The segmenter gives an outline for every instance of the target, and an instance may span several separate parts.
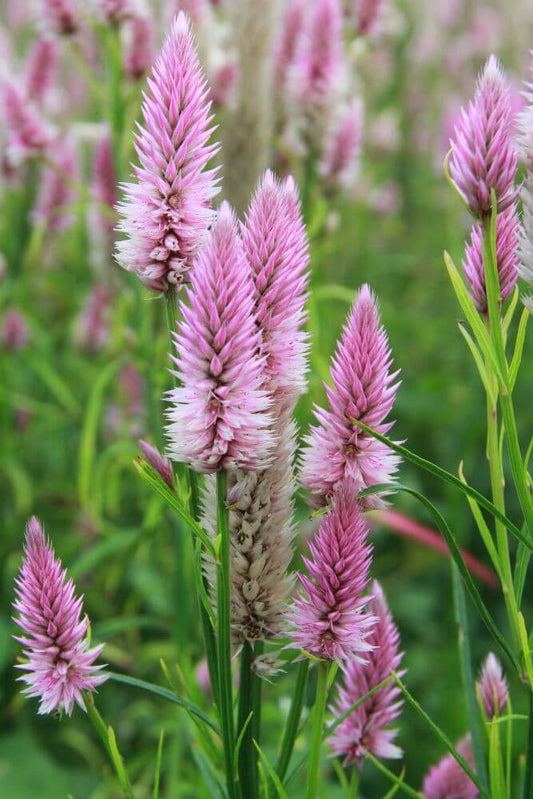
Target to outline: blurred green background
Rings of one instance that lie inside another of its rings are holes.
[[[31,237],[26,215],[39,178],[30,171],[22,188],[5,182],[0,197],[0,251],[8,260],[8,272],[0,284],[1,310],[17,306],[29,326],[26,346],[0,350],[0,511],[3,531],[0,540],[0,794],[11,799],[73,797],[109,798],[117,795],[107,761],[81,711],[64,721],[36,715],[36,702],[21,698],[13,666],[18,653],[10,611],[26,520],[34,512],[41,520],[84,598],[95,640],[106,642],[105,660],[115,670],[163,684],[160,659],[165,659],[181,692],[186,685],[199,705],[210,706],[196,683],[195,670],[202,656],[197,613],[192,599],[189,539],[134,472],[139,435],[161,446],[162,395],[169,384],[164,302],[146,292],[109,260],[104,277],[113,290],[109,340],[98,352],[87,352],[76,343],[75,323],[95,278],[91,267],[84,198],[79,199],[74,226],[59,236]],[[309,426],[312,401],[322,401],[328,361],[347,312],[350,293],[365,281],[376,291],[402,382],[394,412],[396,439],[405,439],[412,450],[454,472],[462,459],[468,480],[481,491],[490,491],[484,448],[485,399],[468,351],[456,325],[460,315],[441,257],[446,248],[459,264],[469,220],[442,176],[442,132],[447,105],[472,93],[476,71],[494,47],[517,82],[525,76],[532,18],[519,3],[502,3],[466,3],[460,22],[443,32],[429,2],[390,5],[401,25],[360,57],[361,88],[367,104],[360,184],[354,195],[329,198],[326,223],[312,240],[312,297],[309,324],[313,345],[309,392],[297,411],[302,432]],[[449,563],[444,557],[380,528],[375,531],[374,577],[381,579],[401,633],[409,689],[454,741],[466,731],[467,720],[458,660]],[[209,797],[209,789],[199,776],[204,767],[191,722],[179,709],[124,685],[106,683],[97,699],[103,715],[113,726],[142,798],[150,794],[159,731],[166,732],[163,765],[165,797]],[[405,462],[400,479],[424,493],[440,508],[460,542],[487,563],[464,498]],[[406,780],[418,789],[428,766],[444,754],[440,745],[407,709],[400,720],[399,744],[405,749]],[[293,685],[291,674],[265,686],[264,743],[267,754],[274,753]],[[522,445],[527,445],[532,426],[533,348],[528,342],[516,394]],[[485,629],[471,611],[476,669],[492,645]],[[388,786],[369,764],[363,772],[362,793],[368,797],[384,796]],[[481,595],[504,630],[507,622],[498,593],[480,584]],[[393,506],[421,522],[431,523],[416,502],[399,494]],[[392,119],[396,141],[383,146],[372,125]],[[457,71],[450,64],[472,26],[478,38],[472,34]],[[7,19],[23,48],[32,38]],[[513,492],[509,490],[509,515],[520,518]],[[327,797],[338,792],[331,768],[330,775]],[[297,509],[304,527],[308,513],[302,502]],[[384,74],[373,74],[377,56]],[[526,610],[533,599],[526,583]]]

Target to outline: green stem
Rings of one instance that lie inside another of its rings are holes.
[[[523,788],[522,789],[522,799],[529,799],[533,794],[533,693],[531,689],[529,691],[529,710],[528,739]]]
[[[452,575],[458,631],[458,642],[462,674],[469,720],[476,770],[478,776],[486,789],[488,782],[482,740],[482,730],[478,704],[476,698],[474,674],[473,676],[470,631],[470,627],[463,583],[456,565],[452,563]]]
[[[116,741],[111,729],[107,727],[103,719],[96,708],[92,694],[86,692],[84,698],[87,715],[98,735],[102,741],[118,778],[123,794],[126,799],[134,799],[134,793],[125,768],[123,760],[116,745]]]
[[[359,768],[356,763],[352,767],[352,771],[350,780],[349,791],[349,795],[350,799],[357,799],[359,794],[360,772]]]
[[[324,720],[328,688],[328,682],[330,663],[326,661],[320,661],[318,668],[318,677],[316,695],[314,708],[312,734],[307,783],[306,795],[306,799],[315,799],[318,793],[320,770],[320,760],[322,737],[322,731]]]
[[[231,660],[230,571],[230,546],[228,513],[226,504],[227,488],[227,476],[225,471],[218,471],[217,476],[217,631],[218,653],[218,679],[219,707],[223,737],[224,753],[227,786],[230,797],[235,797],[235,788],[233,772],[234,732]]]
[[[251,713],[253,718],[249,722],[241,742],[238,760],[238,768],[241,790],[244,796],[253,799],[257,796],[257,755],[253,741],[255,737],[253,727],[255,719],[254,696],[257,690],[255,684],[258,680],[257,676],[252,670],[254,654],[251,644],[246,640],[242,647],[240,671],[238,716],[237,734],[239,736]]]
[[[305,658],[299,662],[296,683],[290,709],[283,736],[276,768],[276,772],[282,782],[285,778],[292,754],[299,727],[301,715],[305,698],[307,686],[309,666],[309,659]]]

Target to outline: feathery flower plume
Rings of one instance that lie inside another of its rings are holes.
[[[500,662],[493,653],[489,653],[483,665],[479,680],[477,686],[485,714],[489,720],[502,714],[507,703],[509,694],[507,682],[504,676]]]
[[[181,385],[169,393],[170,405],[167,430],[169,455],[174,461],[186,461],[196,470],[208,472],[224,469],[260,470],[268,465],[273,442],[269,427],[271,418],[266,412],[271,402],[266,391],[261,388],[263,377],[263,361],[259,356],[261,337],[254,318],[254,289],[251,269],[245,258],[237,230],[236,218],[230,206],[225,201],[220,208],[212,229],[197,256],[191,276],[191,290],[187,291],[188,306],[182,299],[180,304],[182,320],[175,335],[177,376]]]
[[[425,799],[465,799],[477,799],[479,795],[478,788],[464,771],[451,754],[447,754],[441,761],[431,768],[424,780],[422,792]],[[457,744],[456,749],[473,770],[475,766],[472,744],[469,733]]]
[[[291,630],[292,648],[302,649],[317,657],[341,662],[351,658],[357,658],[373,649],[367,637],[377,619],[366,608],[369,598],[362,595],[367,587],[372,548],[368,541],[368,527],[356,497],[355,487],[347,480],[337,491],[331,511],[323,518],[317,535],[309,545],[310,557],[302,558],[310,576],[298,575],[301,585],[289,616]]]
[[[75,702],[85,710],[82,691],[94,691],[108,676],[99,672],[104,667],[93,665],[103,648],[103,644],[89,649],[88,631],[89,623],[87,616],[81,618],[83,599],[75,597],[75,588],[53,551],[38,520],[33,516],[28,523],[26,531],[25,556],[16,583],[14,609],[19,614],[15,621],[24,633],[15,639],[23,645],[26,662],[16,667],[28,672],[19,678],[28,685],[22,693],[40,698],[39,715],[63,710],[70,716]]]
[[[185,280],[200,242],[212,217],[211,200],[217,192],[216,170],[205,168],[219,146],[207,144],[212,132],[207,86],[199,63],[188,20],[182,11],[174,21],[168,38],[154,66],[142,107],[144,123],[136,137],[136,148],[141,164],[133,169],[137,181],[124,184],[125,199],[117,206],[122,217],[118,229],[128,236],[117,244],[117,261],[126,270],[136,272],[143,284],[155,291],[165,291]]]
[[[501,302],[503,302],[513,289],[517,281],[519,261],[518,252],[520,237],[520,226],[515,203],[497,215],[496,224],[496,253]],[[471,295],[477,310],[481,313],[487,313],[488,308],[483,257],[483,231],[481,225],[477,224],[472,227],[470,244],[466,244],[463,265],[464,272],[471,288]]]
[[[307,133],[311,139],[320,142],[327,127],[337,90],[337,86],[341,72],[342,60],[342,12],[340,0],[314,0],[309,16],[309,20],[299,41],[298,50],[290,76],[291,88],[308,124]]]
[[[513,202],[516,196],[514,187],[517,165],[517,152],[513,140],[513,117],[510,88],[497,58],[491,54],[479,78],[474,96],[467,109],[462,109],[451,142],[452,149],[449,162],[450,175],[474,216],[482,219],[491,213],[491,189],[495,191],[499,211],[503,210]]]
[[[37,108],[19,84],[13,79],[4,75],[0,87],[4,116],[4,122],[7,134],[7,157],[10,166],[17,166],[26,159],[43,151],[49,146],[54,132],[50,125],[43,119]]]
[[[78,32],[80,25],[80,19],[79,10],[77,10],[75,0],[38,0],[37,7],[37,20],[40,26],[44,31],[61,35],[72,35]]]
[[[172,490],[174,490],[174,485],[173,470],[170,461],[161,454],[158,449],[142,439],[139,439],[139,446],[146,460]]]
[[[281,183],[269,169],[260,182],[248,210],[242,229],[244,251],[253,272],[255,287],[256,322],[262,333],[262,353],[265,357],[264,376],[265,386],[272,396],[276,405],[282,407],[293,406],[298,396],[305,390],[307,365],[307,336],[302,329],[305,318],[309,258],[308,245],[297,188],[291,176]]]
[[[399,758],[402,754],[401,749],[393,742],[398,731],[387,729],[400,714],[403,702],[399,698],[401,691],[395,683],[390,683],[353,711],[337,728],[329,740],[336,755],[345,757],[345,765],[356,763],[360,766],[367,752],[378,758]],[[343,666],[343,683],[333,710],[334,717],[342,715],[360,698],[398,669],[402,660],[402,655],[399,651],[399,633],[387,604],[383,591],[378,582],[373,581],[368,611],[378,619],[366,641],[374,648],[368,653],[368,663],[362,663],[355,659],[348,659]]]
[[[123,28],[124,40],[123,55],[124,69],[127,76],[137,81],[147,72],[153,61],[155,48],[154,33],[154,23],[152,18],[147,15],[136,15],[127,20]]]
[[[28,97],[36,103],[41,104],[46,98],[56,79],[59,61],[59,51],[58,42],[52,38],[43,36],[37,38],[30,52],[25,68],[25,84]]]
[[[54,163],[43,171],[41,182],[36,204],[32,214],[34,223],[46,226],[48,232],[58,232],[67,228],[72,222],[73,218],[70,207],[75,200],[76,193],[70,181],[75,177],[77,166],[77,160],[75,151],[69,142],[62,141],[61,146],[57,145],[51,155]]]
[[[210,98],[216,108],[224,108],[234,105],[234,101],[235,91],[238,79],[237,64],[232,60],[227,60],[215,69],[210,78]]]
[[[364,107],[361,98],[356,98],[344,110],[331,133],[326,139],[323,156],[319,168],[320,172],[327,186],[347,186],[354,181],[357,173],[363,133]]]
[[[347,477],[351,479],[357,492],[376,484],[390,482],[396,471],[399,459],[389,448],[357,428],[358,419],[382,434],[386,434],[394,424],[385,420],[393,406],[399,382],[395,382],[399,371],[391,372],[392,358],[385,330],[380,323],[378,307],[374,296],[367,285],[363,285],[357,295],[332,361],[331,374],[333,386],[325,385],[330,411],[316,406],[314,410],[318,425],[312,426],[305,440],[300,477],[302,485],[310,492],[313,505],[326,504],[338,485]],[[365,507],[381,507],[384,503],[378,496],[369,496],[364,501]]]

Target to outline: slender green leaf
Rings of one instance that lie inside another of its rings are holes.
[[[519,371],[522,359],[523,349],[525,340],[527,325],[530,315],[528,308],[524,308],[520,320],[513,355],[509,369],[509,388],[511,392],[513,391]]]
[[[486,548],[492,561],[493,565],[501,579],[501,569],[499,556],[490,531],[480,510],[478,504],[471,496],[467,495],[467,499],[473,516],[477,526]],[[459,466],[458,474],[460,479],[463,484],[468,485],[463,471],[463,463],[461,462]],[[523,546],[521,543],[519,547]]]
[[[121,787],[125,795],[125,796],[133,798],[133,793],[125,767],[123,759],[118,749],[114,729],[109,725],[107,729],[108,735],[109,749]]]
[[[394,783],[397,788],[407,795],[416,799],[421,799],[421,794],[413,789],[408,785],[398,776],[384,765],[381,761],[374,757],[371,753],[367,753],[367,757],[378,770],[385,775]]]
[[[477,369],[486,392],[494,405],[496,402],[496,398],[494,390],[488,375],[484,361],[474,341],[468,332],[463,322],[459,320],[458,327],[470,350],[474,359]]]
[[[288,795],[284,788],[282,783],[273,767],[257,742],[254,739],[254,744],[258,752],[261,761],[275,789],[279,799],[288,799]]]
[[[220,731],[217,725],[200,709],[191,703],[184,700],[177,696],[177,694],[163,687],[132,677],[114,672],[110,672],[109,677],[116,682],[122,683],[148,692],[163,698],[183,708],[200,720],[219,736]]]
[[[413,697],[397,674],[394,678],[407,701],[441,742],[463,770],[477,787],[481,795],[490,799],[489,795],[477,776],[470,767],[463,757],[459,754],[446,734],[441,730]]]
[[[68,385],[63,379],[52,367],[48,359],[37,353],[35,356],[27,357],[26,362],[40,378],[60,404],[68,413],[76,417],[81,411],[80,405]]]
[[[511,324],[518,302],[520,293],[517,285],[510,298],[506,312],[502,323],[504,332],[507,333]]]
[[[521,543],[518,546],[515,564],[514,576],[514,580],[516,599],[518,607],[521,606],[523,594],[527,573],[529,563],[531,555],[528,549]]]
[[[165,730],[161,729],[159,737],[156,758],[155,771],[154,778],[153,799],[159,799],[160,791],[160,782],[162,763],[162,758],[164,738],[164,731]]]
[[[458,488],[461,492],[475,500],[482,507],[503,523],[512,534],[527,547],[529,551],[533,552],[533,544],[518,527],[511,522],[499,509],[482,494],[446,470],[412,452],[405,447],[380,434],[359,420],[352,419],[353,424],[371,435],[378,440],[386,444],[394,451],[403,457],[426,471]],[[388,486],[388,490],[393,490],[393,486]]]

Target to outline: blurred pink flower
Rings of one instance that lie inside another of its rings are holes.
[[[106,287],[100,284],[95,284],[87,296],[77,320],[74,336],[77,343],[83,348],[89,351],[97,351],[105,347],[109,339],[111,295]]]
[[[89,649],[88,629],[89,623],[87,616],[81,618],[83,599],[75,597],[75,587],[56,558],[38,520],[33,516],[27,524],[24,559],[16,583],[14,609],[18,614],[16,621],[24,634],[15,639],[23,645],[26,661],[16,667],[28,673],[19,678],[28,685],[22,693],[40,699],[39,715],[61,710],[70,715],[75,702],[85,711],[83,691],[93,691],[108,678],[100,670],[104,667],[93,665],[103,648],[103,644]]]
[[[274,55],[274,87],[277,92],[283,91],[286,83],[288,71],[294,62],[298,49],[299,41],[304,28],[306,9],[305,0],[288,0],[282,20],[278,30]]]
[[[377,758],[399,758],[402,754],[401,749],[393,743],[398,731],[387,729],[400,715],[402,703],[399,687],[393,681],[357,707],[336,729],[330,739],[331,747],[336,755],[345,757],[344,764],[348,765],[355,762],[360,767],[366,754],[370,753]],[[399,669],[403,657],[399,650],[399,633],[387,604],[383,591],[378,582],[374,580],[371,590],[371,598],[367,609],[377,620],[367,639],[367,643],[373,647],[367,657],[367,663],[362,663],[356,659],[347,659],[343,666],[343,685],[340,689],[335,705],[331,708],[334,719],[344,714],[357,700]]]
[[[46,228],[48,232],[57,232],[65,230],[72,224],[74,217],[70,206],[76,201],[76,191],[72,184],[77,174],[77,155],[71,142],[64,140],[54,146],[50,155],[51,165],[46,166],[42,173],[40,186],[35,207],[32,213],[32,218],[35,224],[39,224]]]
[[[25,65],[24,81],[28,97],[33,101],[40,104],[46,99],[57,78],[59,62],[59,49],[58,42],[52,38],[43,36],[36,39],[31,50]]]
[[[319,165],[320,173],[328,186],[338,186],[347,188],[354,183],[358,170],[363,135],[364,113],[363,104],[361,98],[356,98],[344,109],[331,132],[326,139],[323,156]]]
[[[1,342],[4,348],[11,351],[17,351],[23,349],[28,342],[29,336],[29,332],[25,318],[21,311],[16,308],[10,308],[5,313],[2,320],[0,335]]]
[[[81,22],[80,6],[77,7],[76,0],[36,0],[36,4],[37,20],[41,29],[47,32],[54,33],[58,35],[73,35],[79,30]]]
[[[154,22],[152,18],[147,15],[135,15],[126,21],[123,27],[123,35],[124,39],[123,52],[124,69],[127,76],[138,81],[149,69],[154,59],[155,51],[155,37]]]
[[[353,15],[354,13],[356,31],[359,35],[374,36],[378,32],[384,5],[386,0],[354,0]]]
[[[51,126],[41,115],[35,104],[30,99],[23,88],[12,78],[5,75],[1,80],[0,89],[3,109],[4,123],[7,136],[7,153],[8,163],[12,166],[17,166],[26,159],[36,154],[44,152],[51,142],[54,132]]]
[[[191,277],[191,289],[186,292],[188,303],[180,302],[181,321],[175,335],[177,375],[180,385],[169,393],[170,407],[167,414],[168,453],[172,460],[188,462],[195,470],[209,472],[224,469],[260,470],[268,465],[273,442],[270,430],[270,417],[266,412],[272,402],[262,387],[264,362],[260,356],[261,334],[254,317],[254,287],[251,269],[246,260],[238,234],[236,218],[230,206],[225,201],[221,206],[211,231],[195,259]]]
[[[355,487],[347,480],[338,490],[333,503],[333,507],[322,520],[317,535],[309,545],[310,557],[301,557],[310,576],[299,574],[300,590],[294,600],[288,619],[290,629],[291,647],[305,650],[316,657],[340,662],[352,658],[359,660],[372,649],[368,636],[377,618],[365,609],[370,597],[362,595],[367,587],[372,548],[368,542],[368,527],[356,497]]]
[[[312,503],[318,505],[327,503],[338,485],[346,478],[351,478],[356,492],[373,485],[390,482],[396,471],[399,459],[389,448],[358,428],[357,419],[385,435],[394,424],[385,420],[393,406],[399,382],[395,382],[399,372],[391,371],[392,359],[386,333],[380,322],[377,303],[369,287],[365,284],[357,294],[332,362],[331,372],[332,386],[325,385],[330,410],[315,406],[314,413],[319,424],[312,426],[304,441],[300,478],[302,485],[310,492]],[[373,494],[363,501],[366,507],[381,507],[384,501]]]
[[[424,799],[478,799],[479,793],[477,787],[451,754],[447,754],[441,761],[431,768],[424,780],[422,791]],[[474,768],[474,758],[470,733],[457,744],[456,749],[472,769]]]
[[[216,170],[205,168],[219,147],[207,144],[212,132],[207,86],[199,63],[188,20],[183,12],[174,20],[170,33],[154,66],[142,107],[144,123],[136,138],[136,148],[141,164],[133,169],[137,181],[124,184],[125,199],[117,206],[122,218],[118,228],[128,237],[117,244],[117,260],[122,267],[137,274],[144,285],[155,291],[165,291],[185,280],[197,250],[212,217],[211,200],[217,192]]]

